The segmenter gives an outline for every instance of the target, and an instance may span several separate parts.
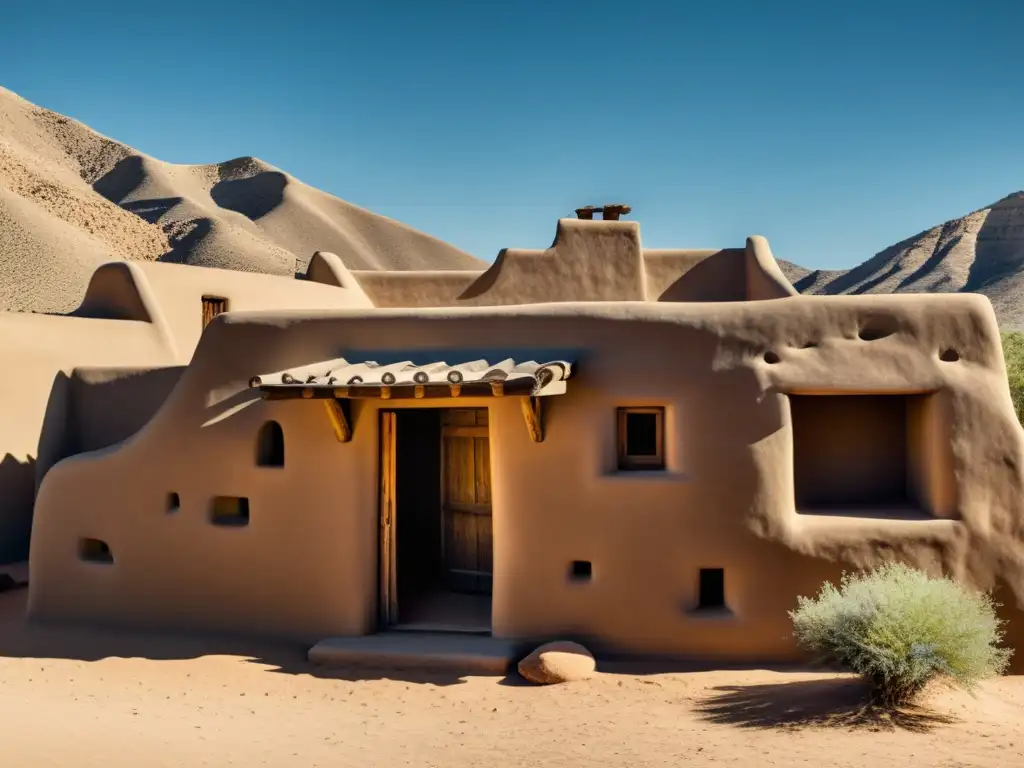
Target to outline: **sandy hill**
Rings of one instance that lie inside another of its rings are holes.
[[[257,159],[246,157],[211,165],[180,165],[160,161],[101,135],[75,120],[36,106],[0,86],[0,310],[63,312],[76,306],[95,265],[113,259],[155,260],[291,276],[303,272],[314,250],[334,251],[352,269],[483,269],[486,263],[426,234],[322,192]]]
[[[989,296],[1003,330],[1024,329],[1024,306],[1021,301],[1024,291],[1024,192],[1016,192],[991,205],[935,227],[885,249],[855,268],[843,271],[810,270],[787,262],[780,262],[785,274],[800,292],[814,294],[848,294],[914,292],[976,292]]]

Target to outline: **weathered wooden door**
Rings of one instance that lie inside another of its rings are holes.
[[[488,413],[486,409],[454,409],[445,411],[442,417],[442,513],[444,517],[443,559],[448,587],[454,591],[490,594],[492,586],[492,559],[491,480],[488,429]]]
[[[398,619],[395,523],[397,484],[397,414],[393,411],[381,411],[380,418],[380,589],[380,619],[382,624],[387,625],[394,624]]]

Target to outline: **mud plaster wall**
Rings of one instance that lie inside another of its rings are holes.
[[[411,350],[530,346],[579,349],[577,375],[548,408],[545,442],[530,442],[515,399],[459,401],[458,405],[490,407],[494,537],[493,631],[498,636],[532,638],[572,635],[589,638],[597,647],[633,652],[760,660],[795,655],[786,611],[844,568],[869,566],[894,557],[985,589],[1001,581],[1004,593],[1024,598],[1024,533],[1021,525],[1022,431],[1013,414],[994,316],[984,297],[797,297],[764,304],[654,305],[641,303],[405,312],[300,319],[266,313],[218,319],[172,396],[145,429],[122,447],[73,457],[52,468],[39,494],[31,562],[30,610],[32,615],[209,628],[314,639],[373,629],[377,583],[377,401],[354,404],[352,443],[337,443],[318,402],[255,402],[244,384],[251,375],[340,356],[347,348]],[[958,519],[897,520],[796,514],[789,394],[945,392]],[[628,474],[615,471],[615,407],[628,404],[666,407],[666,472]],[[255,435],[266,418],[278,419],[285,433],[286,467],[275,470],[254,467]],[[209,500],[218,493],[248,496],[253,519],[247,528],[213,528],[206,520]],[[694,615],[699,568],[724,568],[728,614]],[[78,562],[74,549],[79,536],[108,541],[116,561],[109,566]],[[591,560],[594,578],[583,585],[566,579],[571,560]],[[165,512],[167,491],[180,493],[181,510]],[[1020,643],[1022,614],[1014,607],[1011,639]],[[957,349],[958,362],[941,362],[939,354]],[[253,573],[275,588],[253,590]]]
[[[351,275],[378,308],[460,306],[496,306],[579,301],[640,301],[713,302],[770,299],[796,294],[779,270],[764,237],[750,237],[744,249],[642,249],[638,222],[561,219],[552,246],[546,250],[504,249],[491,267],[483,272],[355,272]],[[321,278],[311,269],[310,278],[330,281],[335,278]]]
[[[50,465],[80,446],[89,448],[123,439],[124,418],[134,405],[85,414],[87,395],[75,413],[69,408],[67,384],[75,368],[151,368],[187,364],[201,333],[201,298],[204,293],[228,297],[230,309],[289,308],[314,309],[369,305],[359,289],[344,289],[309,282],[182,265],[118,263],[101,266],[94,275],[81,305],[72,317],[0,312],[0,362],[8,373],[0,381],[0,393],[7,408],[0,423],[0,563],[26,558],[36,485]],[[133,381],[132,403],[152,410],[168,390],[158,375]],[[81,437],[74,435],[78,424],[85,431]],[[330,261],[324,269],[339,267]],[[352,282],[342,273],[339,280]]]

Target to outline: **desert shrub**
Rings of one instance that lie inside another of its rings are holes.
[[[1003,673],[1012,651],[997,647],[1003,633],[989,595],[973,593],[948,578],[935,578],[902,564],[891,563],[865,574],[845,574],[838,588],[827,582],[815,598],[800,597],[797,609],[790,614],[798,642],[825,663],[838,664],[864,677],[870,683],[875,701],[888,707],[908,703],[932,680],[940,678],[970,690],[982,679]]]
[[[1024,333],[1018,332],[1002,333],[1002,342],[1007,371],[1009,386],[1016,414],[1019,420],[1024,424]]]

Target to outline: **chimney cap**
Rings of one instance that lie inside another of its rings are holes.
[[[601,206],[584,206],[575,210],[577,218],[590,220],[594,218],[594,213],[601,213],[604,220],[618,220],[621,215],[629,214],[632,210],[630,206],[618,203]]]

